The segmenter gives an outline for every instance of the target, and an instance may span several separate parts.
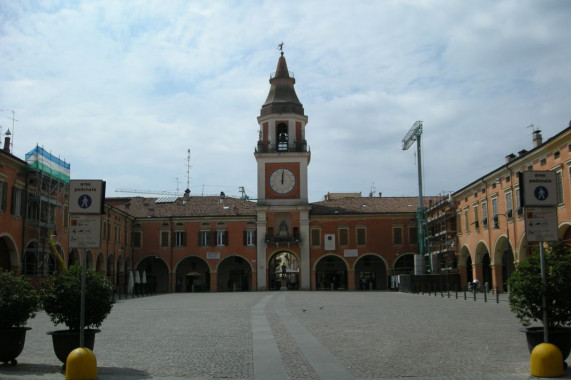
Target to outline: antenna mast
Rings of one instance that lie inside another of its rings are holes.
[[[190,154],[190,149],[188,149],[187,152],[187,190],[190,190]]]

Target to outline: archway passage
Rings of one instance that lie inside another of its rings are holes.
[[[387,269],[385,263],[380,257],[373,255],[365,255],[355,264],[355,286],[361,290],[387,290]]]
[[[11,259],[16,256],[15,251],[15,245],[12,240],[8,237],[4,236],[5,237],[0,237],[0,270],[12,270],[16,269],[17,265],[16,260]]]
[[[155,256],[151,256],[142,260],[137,267],[137,269],[141,274],[144,270],[147,283],[145,285],[148,292],[153,294],[169,292],[169,278],[167,264],[162,260]]]
[[[472,261],[471,256],[468,256],[466,262],[466,279],[467,283],[469,283],[473,282],[474,277],[473,276],[473,265]]]
[[[510,249],[503,252],[502,257],[502,283],[503,287],[502,287],[501,291],[506,291],[508,288],[507,283],[512,274],[515,270],[514,257],[513,253],[511,249]]]
[[[492,271],[490,263],[490,255],[487,253],[483,256],[482,261],[482,269],[483,281],[482,285],[485,285],[486,283],[490,286],[492,286]]]
[[[327,256],[319,260],[316,266],[316,284],[317,290],[347,290],[347,267],[344,261],[340,258],[336,256]]]
[[[396,261],[393,267],[393,275],[406,274],[414,274],[414,254],[404,254],[399,257]]]
[[[252,269],[248,262],[240,256],[233,256],[225,259],[220,263],[217,272],[217,291],[247,291],[251,289]]]
[[[270,290],[278,290],[282,289],[295,290],[299,289],[300,267],[299,261],[295,255],[288,251],[282,251],[273,255],[268,264],[268,282]]]
[[[207,263],[201,258],[193,256],[190,256],[185,258],[178,264],[176,272],[176,279],[175,292],[208,292],[210,289],[210,269]]]

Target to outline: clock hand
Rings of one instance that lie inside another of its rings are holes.
[[[282,169],[281,184],[285,183],[284,182],[284,170]]]

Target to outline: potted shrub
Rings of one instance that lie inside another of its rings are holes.
[[[65,364],[67,357],[72,350],[79,347],[80,339],[81,280],[81,266],[75,265],[63,271],[51,276],[43,283],[40,292],[40,302],[44,310],[55,325],[64,324],[69,329],[49,332],[52,337],[55,354]],[[92,270],[86,270],[84,332],[84,347],[93,350],[95,336],[100,330],[98,329],[110,312],[114,303],[114,291],[113,286],[105,276]]]
[[[21,277],[14,276],[11,272],[0,270],[0,362],[16,365],[17,363],[16,359],[23,349],[25,341],[26,331],[31,328],[25,326],[28,320],[34,317],[38,306],[38,295],[36,291],[30,283]]]
[[[561,241],[549,243],[545,251],[545,262],[546,286],[542,283],[540,257],[537,247],[529,258],[518,265],[508,282],[510,291],[509,298],[510,307],[525,328],[523,330],[526,334],[530,351],[538,344],[543,342],[543,327],[530,327],[533,322],[540,322],[544,325],[543,317],[544,311],[542,297],[544,293],[547,301],[547,321],[549,342],[557,346],[561,351],[565,361],[571,349],[571,246]]]

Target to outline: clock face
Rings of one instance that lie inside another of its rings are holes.
[[[269,179],[270,185],[273,191],[280,194],[285,194],[290,192],[294,188],[296,180],[294,175],[292,171],[285,169],[281,168],[274,171],[271,175]]]

